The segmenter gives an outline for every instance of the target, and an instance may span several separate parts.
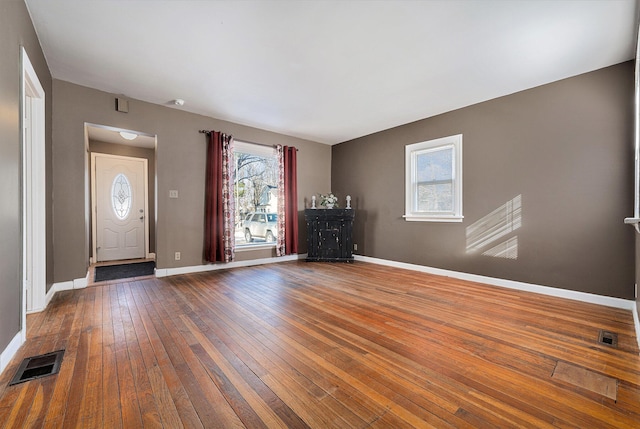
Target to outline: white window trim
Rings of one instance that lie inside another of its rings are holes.
[[[275,147],[254,143],[250,143],[234,139],[234,157],[236,152],[254,155],[264,157],[273,157],[276,153]],[[253,243],[235,244],[235,253],[265,249],[272,249],[276,247],[277,241],[275,242],[267,243],[257,242],[259,243],[251,242]]]
[[[273,157],[275,154],[275,148],[271,146],[262,145],[255,143],[249,143],[241,141],[234,140],[234,152],[246,153],[248,154],[265,157]]]
[[[452,136],[411,144],[405,146],[405,213],[403,216],[406,221],[451,222],[463,222],[462,207],[462,134]],[[432,212],[434,213],[417,212],[413,210],[415,194],[415,164],[416,154],[423,151],[433,149],[441,149],[449,146],[453,148],[454,158],[453,174],[454,198],[454,207],[452,212],[440,213]]]

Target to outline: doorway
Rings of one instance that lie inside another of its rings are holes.
[[[89,154],[87,166],[89,183],[88,205],[90,221],[89,240],[90,271],[88,277],[90,281],[96,262],[102,265],[134,260],[155,259],[155,185],[155,159],[156,137],[142,132],[86,123],[86,146]]]

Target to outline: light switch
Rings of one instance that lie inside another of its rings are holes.
[[[169,193],[169,198],[178,198],[178,190],[170,190]]]

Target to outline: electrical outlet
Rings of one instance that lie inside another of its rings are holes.
[[[353,248],[354,251],[357,251],[358,249],[358,245],[354,243]]]
[[[178,190],[170,190],[169,193],[169,198],[177,199],[179,194],[178,195]]]
[[[181,252],[175,252],[175,260],[177,261],[181,260]]]

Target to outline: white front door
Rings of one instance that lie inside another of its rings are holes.
[[[99,262],[115,260],[144,258],[146,254],[147,230],[147,159],[92,153],[93,171],[95,176],[94,183],[94,259]]]

